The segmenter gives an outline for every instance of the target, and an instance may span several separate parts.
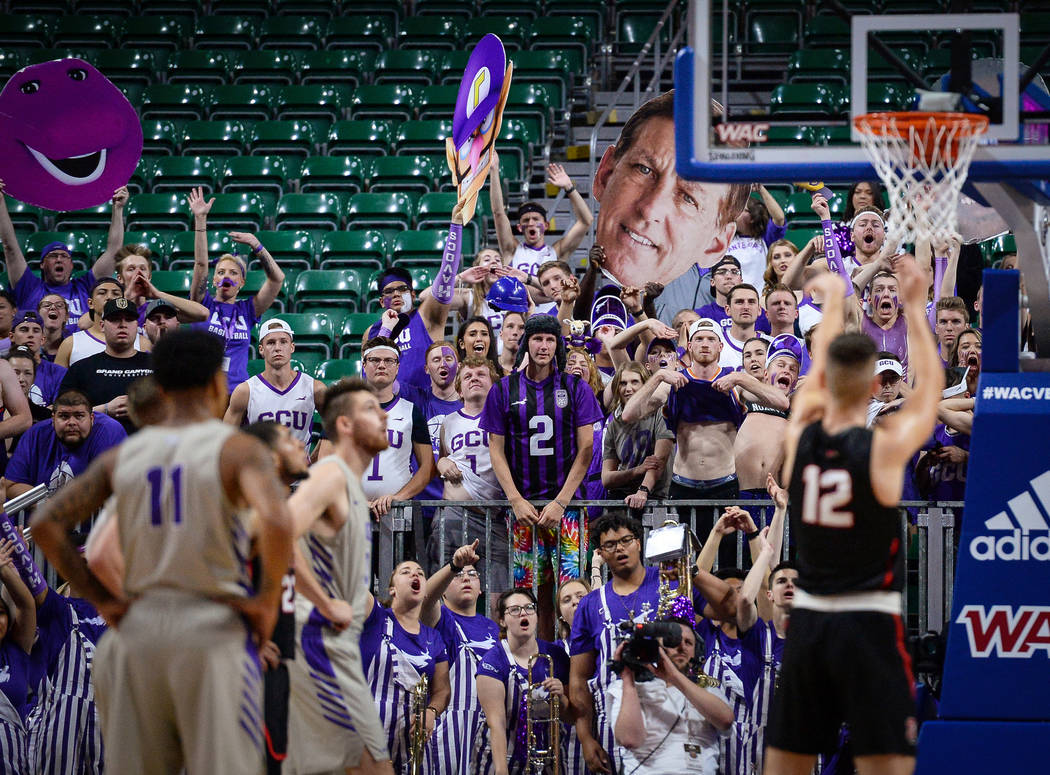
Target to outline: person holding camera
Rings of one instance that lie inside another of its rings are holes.
[[[623,748],[623,772],[639,775],[656,775],[686,773],[716,774],[718,768],[719,738],[728,732],[733,721],[733,713],[720,688],[699,685],[694,676],[696,640],[694,616],[691,601],[681,597],[682,605],[675,605],[672,617],[663,623],[680,629],[680,634],[669,632],[659,639],[651,635],[641,635],[620,645],[615,654],[620,670],[620,679],[613,682],[607,690],[609,710],[616,738]],[[651,639],[652,653],[643,658],[657,660],[650,664],[639,664],[647,638]]]

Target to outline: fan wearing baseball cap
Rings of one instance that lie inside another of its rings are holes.
[[[872,395],[868,410],[868,428],[878,421],[881,415],[890,413],[898,409],[902,401],[902,387],[905,383],[903,366],[897,355],[887,351],[881,351],[876,354],[875,375],[877,382],[873,388]]]
[[[231,395],[230,403],[224,417],[224,422],[237,427],[262,421],[274,421],[289,428],[291,435],[302,442],[308,449],[311,439],[311,425],[315,410],[323,406],[326,385],[307,374],[292,368],[291,359],[295,349],[293,332],[288,322],[274,316],[259,325],[259,353],[265,364],[263,371],[237,386]]]
[[[137,430],[128,413],[127,386],[135,380],[153,373],[151,354],[134,349],[138,333],[138,312],[136,306],[121,295],[106,302],[102,312],[102,331],[106,344],[104,351],[79,360],[70,367],[62,381],[59,392],[69,389],[79,390],[90,399],[94,411],[109,415],[121,423],[128,434]]]

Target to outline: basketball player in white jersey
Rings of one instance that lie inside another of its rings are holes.
[[[517,230],[524,241],[519,243],[515,235],[503,201],[498,160],[493,153],[493,162],[490,168],[490,201],[496,228],[499,248],[504,263],[534,277],[540,264],[554,260],[568,261],[589,230],[593,219],[590,209],[572,181],[559,164],[551,163],[547,170],[549,183],[563,189],[571,202],[576,220],[560,239],[550,246],[546,244],[544,236],[548,228],[547,212],[538,202],[526,202],[519,207],[517,214]]]
[[[315,410],[323,405],[325,390],[324,383],[291,367],[291,357],[295,350],[293,334],[289,323],[279,318],[272,318],[260,324],[259,352],[265,364],[264,370],[240,385],[233,392],[223,421],[234,426],[260,421],[275,421],[289,428],[293,436],[303,442],[308,448],[311,440],[311,426]]]
[[[297,657],[290,665],[292,693],[289,736],[289,756],[286,772],[305,773],[345,770],[350,773],[393,773],[384,730],[364,675],[359,647],[360,633],[369,608],[371,553],[369,506],[360,482],[375,455],[388,447],[386,416],[375,390],[361,379],[347,378],[330,387],[323,415],[326,436],[333,442],[335,453],[319,461],[289,502],[295,531],[297,592],[296,601]]]
[[[257,774],[262,764],[262,675],[250,633],[259,642],[269,638],[276,620],[283,576],[291,560],[291,524],[271,453],[262,442],[219,422],[228,394],[222,366],[225,343],[202,331],[177,331],[157,343],[155,379],[171,400],[172,414],[160,425],[144,428],[128,442],[99,456],[85,473],[57,493],[33,519],[33,535],[57,570],[83,593],[112,626],[99,642],[93,665],[96,695],[105,739],[116,742],[106,747],[106,773],[220,772]],[[97,511],[113,493],[125,563],[122,598],[104,588],[68,537],[68,530]],[[256,510],[261,571],[254,597],[245,562],[249,550],[248,509]]]

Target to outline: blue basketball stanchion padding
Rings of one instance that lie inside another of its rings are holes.
[[[917,770],[921,775],[937,773],[1006,772],[1014,773],[1046,771],[1044,750],[1050,738],[1050,453],[1050,374],[1019,371],[1018,272],[989,270],[984,273],[982,372],[979,382],[945,665],[939,720],[924,723],[920,734]]]

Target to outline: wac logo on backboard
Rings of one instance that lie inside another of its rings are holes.
[[[955,622],[966,627],[971,655],[976,658],[998,657],[1029,658],[1041,649],[1050,658],[1050,606],[1020,606],[996,605],[989,608],[978,605],[968,605],[963,608]]]

